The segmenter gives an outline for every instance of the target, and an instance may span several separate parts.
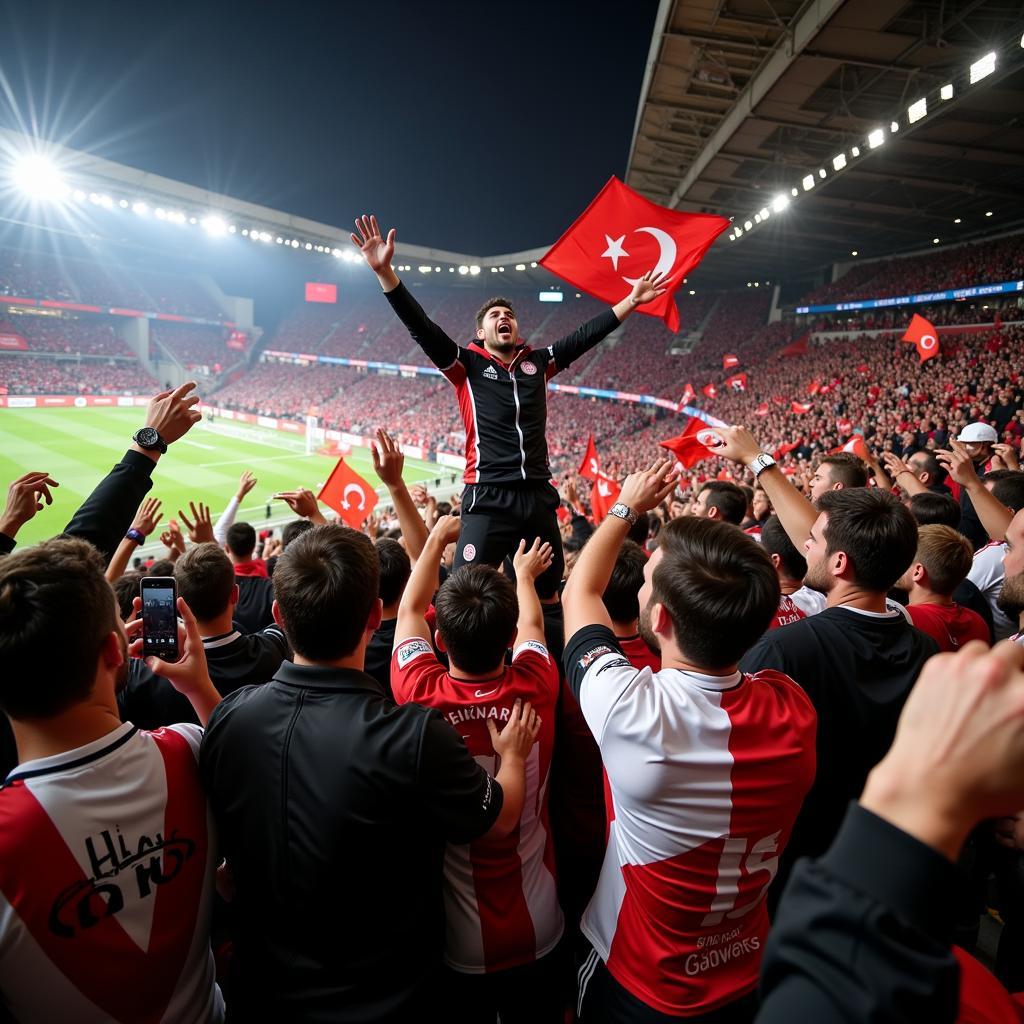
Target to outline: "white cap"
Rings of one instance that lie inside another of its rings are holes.
[[[994,428],[986,423],[976,422],[967,425],[956,439],[961,442],[972,443],[990,442],[994,443],[998,440],[998,436]]]

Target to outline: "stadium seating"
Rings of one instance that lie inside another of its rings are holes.
[[[25,338],[28,344],[29,351],[134,358],[132,351],[116,334],[111,320],[92,317],[53,317],[19,316],[15,321],[0,321],[0,333],[16,333]]]
[[[240,361],[245,354],[226,347],[226,329],[186,324],[164,324],[153,322],[151,326],[151,350],[154,342],[158,343],[187,369],[203,367],[215,373]]]
[[[76,360],[16,355],[0,356],[0,389],[6,388],[7,393],[17,395],[47,394],[58,395],[99,394],[150,394],[157,390],[158,384],[137,361]]]

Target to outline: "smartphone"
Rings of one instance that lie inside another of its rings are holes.
[[[140,583],[140,595],[142,604],[143,634],[143,656],[155,655],[171,663],[179,659],[177,612],[176,602],[177,596],[175,577],[143,577]]]

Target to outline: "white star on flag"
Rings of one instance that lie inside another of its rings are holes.
[[[618,258],[630,255],[624,250],[623,245],[625,234],[614,240],[607,233],[605,237],[608,248],[602,254],[602,258],[606,257],[611,259],[613,263],[613,268],[617,271]]]

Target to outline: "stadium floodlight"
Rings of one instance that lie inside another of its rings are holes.
[[[893,120],[890,125],[890,132],[894,134],[898,132],[900,128],[899,122]]]
[[[748,231],[752,230],[753,224],[750,220],[744,221],[744,230],[750,232]]]
[[[14,185],[23,193],[32,199],[44,201],[54,201],[68,198],[71,193],[58,168],[50,159],[40,153],[29,153],[21,156],[16,160],[11,170],[11,178]]]
[[[813,174],[807,174],[802,181],[803,188],[806,192],[814,188],[815,182]]]
[[[531,261],[531,265],[530,263],[531,268],[536,268],[538,264],[537,263],[536,261]]]
[[[870,133],[867,140],[870,149],[877,148],[883,144],[885,140],[885,132],[884,128],[878,128]]]
[[[186,217],[184,213],[180,211],[172,211],[168,213],[168,220],[172,221],[173,223],[181,225],[186,222]]]
[[[449,273],[453,273],[455,272],[455,268],[453,267],[449,267],[448,269]]]
[[[954,219],[953,223],[956,224],[960,224],[962,219],[958,217]]]
[[[858,250],[852,250],[850,255],[856,257],[858,254]]]
[[[923,97],[909,106],[907,111],[908,123],[913,124],[925,117],[928,111],[926,97]]]
[[[846,153],[840,153],[833,158],[832,163],[833,169],[838,172],[846,166],[847,162]]]
[[[826,170],[823,167],[818,173],[819,178],[824,179],[826,178],[827,174]]]
[[[743,229],[738,226],[736,226],[734,230],[734,238],[739,238],[743,233]]]
[[[986,211],[984,215],[987,218],[993,216],[993,211]]]
[[[950,83],[942,86],[940,90],[940,98],[944,101],[952,99],[954,94],[954,86]]]
[[[212,214],[204,217],[201,222],[201,226],[206,233],[214,237],[221,237],[227,232],[227,226],[222,217]]]
[[[797,187],[792,187],[791,192],[792,197],[796,197],[799,195],[799,191]]]
[[[858,146],[854,146],[851,150],[851,156],[855,158],[860,157],[860,150]]]
[[[298,240],[293,239],[290,244],[293,249],[297,249],[301,246]]]
[[[490,269],[490,272],[493,273],[497,273],[497,268],[492,266]]]
[[[756,213],[754,216],[754,222],[759,224],[762,220],[760,213]]]
[[[132,212],[140,216],[145,216],[150,212],[147,204],[141,200],[137,200],[131,205]]]
[[[87,197],[85,192],[80,189],[76,189],[73,193],[73,197],[76,201],[80,202],[84,202]]]
[[[983,57],[970,66],[969,73],[969,80],[972,85],[983,79],[991,74],[995,71],[996,63],[996,51],[991,51]]]
[[[759,287],[761,283],[756,281],[753,283],[755,288]]]
[[[936,237],[932,239],[932,243],[935,244],[939,244],[940,240],[938,237]]]
[[[503,273],[505,272],[505,268],[502,266],[501,266],[497,269],[499,269],[499,272]]]
[[[191,225],[196,225],[197,223],[197,218],[194,216],[190,216],[188,220]]]
[[[515,269],[518,271],[525,271],[526,267],[526,265],[522,263],[518,263],[520,264],[516,264]]]
[[[128,200],[122,199],[118,203],[119,207],[126,210],[129,206]]]
[[[418,269],[420,273],[430,273],[432,269],[429,265],[419,265]]]
[[[477,276],[481,271],[480,266],[476,265],[470,265],[469,272],[471,276]]]
[[[770,213],[767,207],[763,207],[760,211],[761,220],[765,220],[769,218]]]
[[[163,208],[157,207],[154,212],[156,217],[161,220],[165,220],[167,216],[166,212]],[[244,230],[242,234],[246,233]]]
[[[235,225],[233,224],[229,224],[228,228],[228,232],[233,234],[236,233],[237,229]]]
[[[752,282],[747,281],[747,287],[749,288],[753,286]]]
[[[779,194],[772,200],[772,211],[778,213],[784,210],[789,205],[789,198],[784,194]]]

